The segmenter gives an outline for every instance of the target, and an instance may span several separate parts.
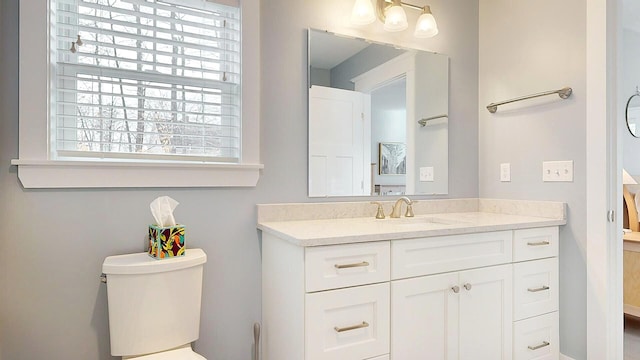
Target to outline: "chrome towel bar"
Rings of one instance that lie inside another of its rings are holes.
[[[439,115],[421,119],[422,120],[418,120],[418,123],[423,127],[425,126],[428,121],[437,119],[442,118],[446,118],[449,116],[446,114],[441,114],[443,115]]]
[[[534,98],[554,94],[558,94],[560,98],[565,99],[569,98],[572,93],[572,87],[565,87],[558,90],[545,92],[517,98],[505,101],[494,103],[488,104],[487,108],[490,113],[496,113],[498,106],[506,104],[520,101]]]

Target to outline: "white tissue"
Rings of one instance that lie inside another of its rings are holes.
[[[175,200],[168,196],[162,196],[157,198],[150,203],[150,209],[153,216],[158,226],[161,227],[176,226],[175,216],[174,218],[173,212],[179,203]]]

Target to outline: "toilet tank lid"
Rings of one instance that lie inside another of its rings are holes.
[[[105,259],[103,263],[102,270],[103,274],[140,274],[157,273],[182,269],[199,265],[205,263],[207,259],[206,255],[202,249],[193,248],[195,249],[187,249],[184,256],[182,256],[159,260],[151,258],[147,252],[122,255],[110,256]]]

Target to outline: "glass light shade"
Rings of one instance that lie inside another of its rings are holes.
[[[414,36],[420,38],[427,38],[432,37],[438,34],[438,30],[436,22],[434,16],[429,12],[425,11],[418,19],[414,33]]]
[[[367,25],[372,23],[376,20],[376,16],[374,10],[371,0],[356,0],[353,7],[350,19],[351,23],[355,25]]]
[[[405,30],[408,26],[406,14],[403,8],[399,5],[393,5],[386,10],[385,17],[384,30],[391,32],[395,32]]]
[[[623,170],[623,184],[627,185],[634,185],[638,184],[636,180],[624,169]]]

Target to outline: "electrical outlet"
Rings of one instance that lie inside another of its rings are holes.
[[[510,163],[501,163],[500,166],[500,181],[503,182],[509,182],[511,181],[510,172]]]
[[[419,171],[420,179],[421,182],[433,182],[434,180],[434,168],[432,167],[420,167]]]
[[[543,182],[573,182],[573,161],[544,161],[543,164]]]

